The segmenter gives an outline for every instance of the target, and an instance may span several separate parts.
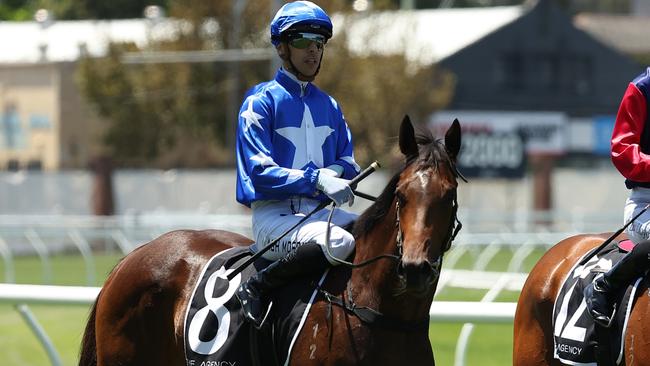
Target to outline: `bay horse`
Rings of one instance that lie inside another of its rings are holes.
[[[428,336],[429,312],[440,273],[442,258],[460,227],[456,214],[458,177],[462,178],[455,165],[461,142],[460,124],[456,119],[445,133],[444,142],[434,139],[430,133],[416,134],[407,115],[400,126],[399,147],[405,158],[405,164],[391,180],[373,205],[358,218],[353,229],[357,245],[352,262],[358,265],[370,260],[371,264],[351,269],[343,264],[332,268],[322,287],[329,295],[370,310],[379,320],[374,322],[363,318],[363,312],[355,313],[344,307],[333,305],[320,295],[314,303],[290,355],[290,365],[434,365],[434,356]],[[184,365],[184,316],[192,290],[204,265],[216,253],[235,246],[246,246],[252,243],[250,239],[235,233],[214,230],[196,231],[183,230],[167,233],[140,247],[123,258],[109,275],[91,311],[82,342],[79,366],[138,365]]]
[[[563,365],[554,356],[554,349],[552,319],[554,302],[564,279],[577,261],[589,251],[597,247],[610,237],[612,233],[586,234],[573,236],[560,241],[544,254],[531,271],[522,289],[518,302],[514,323],[513,366],[540,366]],[[623,363],[629,366],[650,365],[650,348],[646,346],[650,343],[650,303],[647,283],[642,280],[637,291],[624,338]],[[621,240],[627,237],[623,234],[614,239]]]

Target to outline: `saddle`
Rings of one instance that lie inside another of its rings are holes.
[[[584,288],[600,274],[607,271],[633,248],[634,244],[628,240],[618,242],[614,241],[604,248],[583,265],[578,265],[589,253],[585,254],[574,266],[565,279],[554,303],[553,320],[554,358],[567,365],[612,365],[620,365],[623,360],[623,346],[625,330],[637,288],[642,278],[638,279],[617,295],[617,309],[610,328],[604,328],[595,324],[592,318],[587,312],[583,292]]]
[[[262,259],[258,259],[230,281],[226,280],[227,275],[253,255],[247,247],[235,247],[216,254],[205,265],[192,293],[188,306],[184,324],[186,364],[192,366],[214,365],[223,366],[254,366],[260,364],[260,359],[264,360],[263,364],[285,364],[291,353],[293,344],[299,333],[317,293],[318,287],[324,280],[327,273],[309,278],[297,278],[284,288],[271,295],[273,309],[262,330],[258,331],[246,321],[235,293],[240,284],[272,262]]]

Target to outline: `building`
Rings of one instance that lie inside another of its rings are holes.
[[[643,1],[645,11],[640,10],[632,15],[594,14],[587,13],[579,14],[574,18],[574,23],[576,27],[588,33],[608,46],[645,64],[650,62],[650,43],[648,40],[646,29],[650,21],[650,1]]]
[[[82,99],[74,79],[76,62],[39,62],[37,63],[0,64],[0,109],[2,118],[0,120],[0,168],[9,170],[30,169],[48,170],[84,167],[91,158],[102,153],[101,137],[102,125],[100,120]]]
[[[616,49],[623,42],[607,42],[588,33],[597,31],[585,25],[580,16],[573,20],[549,0],[540,0],[529,5],[485,8],[407,10],[334,17],[336,28],[347,22],[350,46],[358,52],[403,53],[418,66],[436,63],[456,74],[456,93],[447,112],[479,115],[484,111],[521,114],[529,113],[530,120],[538,121],[528,131],[544,131],[553,140],[552,153],[606,154],[609,133],[619,99],[629,80],[640,71],[640,66],[624,53],[628,48]],[[0,169],[42,168],[47,170],[85,167],[89,160],[102,152],[102,122],[81,96],[75,81],[75,68],[80,55],[102,56],[109,42],[130,42],[145,50],[150,39],[169,39],[174,36],[175,20],[154,22],[144,19],[106,21],[0,22],[0,37],[7,41],[0,44]],[[554,116],[545,123],[541,116]]]
[[[351,47],[369,52],[405,53],[409,59],[421,66],[433,64],[451,71],[456,77],[455,93],[447,110],[438,112],[431,116],[430,125],[442,132],[454,118],[459,118],[463,127],[463,151],[458,159],[461,172],[473,177],[521,179],[530,173],[535,184],[532,207],[537,210],[547,210],[553,208],[552,171],[561,156],[564,165],[573,158],[593,165],[609,154],[609,139],[620,99],[630,80],[641,72],[642,67],[622,51],[576,27],[572,19],[551,0],[540,0],[520,6],[460,9],[384,12],[359,21]]]
[[[73,168],[85,168],[90,160],[103,153],[102,139],[103,123],[89,104],[84,101],[76,81],[76,68],[78,59],[85,54],[91,57],[104,55],[110,42],[129,42],[145,48],[150,37],[165,37],[170,33],[169,24],[153,25],[146,20],[95,21],[19,22],[0,22],[0,74],[0,170],[37,169],[51,170]]]
[[[449,110],[477,113],[491,111],[521,113],[555,112],[561,114],[562,121],[558,124],[556,116],[549,124],[550,128],[567,130],[556,132],[565,135],[565,146],[554,145],[558,153],[571,152],[600,155],[608,152],[609,141],[603,141],[602,137],[608,134],[621,97],[629,81],[643,69],[629,54],[633,47],[614,39],[608,42],[598,35],[595,28],[575,25],[584,23],[582,15],[573,20],[551,0],[528,1],[525,5],[481,8],[379,12],[354,22],[349,32],[355,36],[350,42],[350,47],[364,52],[391,53],[403,52],[409,59],[421,66],[434,63],[456,74],[456,89]],[[629,33],[635,33],[636,37],[629,37],[629,42],[644,43],[646,33],[640,20],[624,29]],[[609,26],[603,33],[614,34]]]
[[[540,0],[531,8],[524,11],[520,17],[485,36],[478,41],[441,60],[439,64],[454,71],[458,77],[456,92],[451,108],[462,110],[531,110],[564,112],[569,117],[588,117],[615,113],[628,82],[641,71],[640,66],[629,57],[574,26],[572,19],[550,0]]]

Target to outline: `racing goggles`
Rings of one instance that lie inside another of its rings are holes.
[[[291,37],[288,43],[293,47],[299,49],[305,49],[309,47],[313,43],[315,44],[318,50],[322,50],[326,42],[327,41],[325,37],[319,34],[309,33],[297,33]]]

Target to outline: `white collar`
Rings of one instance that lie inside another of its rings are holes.
[[[300,80],[293,74],[287,70],[282,66],[279,71],[283,73],[286,75],[291,79],[299,84],[301,88],[301,96],[304,96],[305,92],[306,89],[309,83],[308,81],[304,81]]]

